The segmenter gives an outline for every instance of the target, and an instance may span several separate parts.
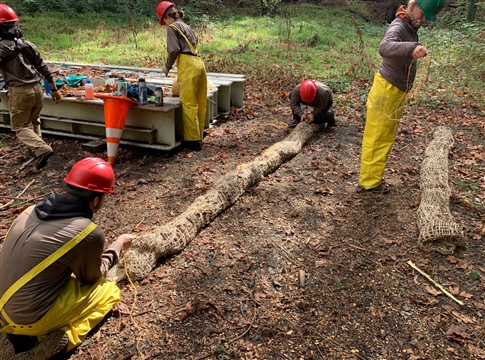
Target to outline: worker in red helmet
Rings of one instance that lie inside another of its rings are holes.
[[[0,4],[0,71],[3,75],[5,83],[8,88],[9,108],[12,129],[20,140],[34,153],[37,159],[36,168],[41,169],[47,165],[48,160],[53,154],[53,150],[42,138],[40,122],[40,114],[43,107],[44,94],[40,82],[42,78],[51,85],[52,97],[57,103],[63,98],[57,90],[53,77],[48,67],[44,62],[40,53],[34,44],[24,39],[22,31],[17,25],[18,17],[12,8],[4,4]]]
[[[335,120],[333,110],[330,109],[333,103],[333,94],[329,87],[322,83],[314,80],[305,80],[296,86],[290,95],[290,105],[293,116],[293,121],[287,125],[290,127],[295,127],[301,122],[320,124],[326,124],[330,127],[335,126]],[[309,110],[305,112],[306,108]]]
[[[110,164],[100,158],[85,158],[75,164],[64,179],[65,186],[63,192],[51,194],[46,200],[26,209],[12,224],[7,234],[0,253],[0,360],[22,359],[45,360],[62,351],[68,351],[81,344],[88,333],[120,301],[120,291],[116,284],[104,278],[108,270],[118,262],[122,251],[130,247],[134,238],[131,234],[122,234],[105,250],[106,241],[103,230],[92,221],[93,217],[102,207],[109,193],[114,193],[115,176]],[[14,354],[19,347],[23,347],[18,354]],[[29,342],[33,348],[24,348]]]
[[[400,6],[396,13],[396,17],[389,26],[379,47],[379,53],[383,58],[381,66],[375,75],[373,83],[367,98],[366,111],[366,121],[363,138],[359,180],[359,186],[366,191],[385,194],[390,191],[390,187],[383,179],[384,172],[391,149],[393,145],[404,109],[407,93],[411,90],[416,74],[418,59],[427,56],[428,50],[419,43],[418,30],[426,21],[434,21],[437,14],[443,6],[445,0],[410,0],[406,6]]]
[[[162,69],[162,71],[166,76],[175,63],[177,67],[177,82],[180,87],[180,99],[182,107],[183,127],[183,144],[191,150],[198,151],[202,149],[202,142],[205,124],[207,101],[207,78],[205,66],[199,51],[199,41],[192,28],[183,21],[184,16],[184,12],[175,8],[175,4],[167,1],[163,1],[158,4],[156,11],[161,26],[167,26],[167,45],[168,57]]]

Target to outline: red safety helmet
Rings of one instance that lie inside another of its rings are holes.
[[[18,21],[19,19],[15,12],[14,11],[11,7],[5,4],[0,4],[0,23],[9,23]]]
[[[64,178],[64,182],[74,187],[100,193],[116,193],[114,189],[115,177],[114,172],[111,165],[102,159],[93,157],[88,157],[81,160],[74,165],[67,176]]]
[[[305,80],[301,83],[300,88],[300,97],[303,102],[308,103],[312,103],[315,99],[317,91],[317,88],[315,82],[311,80]]]
[[[160,25],[166,25],[165,21],[163,21],[163,19],[167,10],[170,8],[175,7],[175,4],[168,1],[163,1],[159,3],[156,10],[157,15],[158,19],[159,17]]]

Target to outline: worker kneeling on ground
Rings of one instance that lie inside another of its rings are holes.
[[[6,236],[0,255],[0,360],[38,359],[45,360],[59,352],[68,351],[80,345],[91,329],[98,324],[120,299],[120,291],[116,284],[105,279],[105,274],[118,260],[122,251],[131,247],[134,236],[129,234],[120,235],[105,251],[105,236],[103,230],[92,222],[93,215],[101,209],[109,192],[114,194],[115,175],[110,164],[99,158],[85,158],[75,164],[65,179],[65,191],[61,194],[54,193],[45,200],[25,210],[13,223]],[[25,349],[26,342],[32,342],[33,349]]]
[[[327,123],[329,127],[335,126],[335,120],[333,110],[330,109],[333,103],[333,94],[329,87],[322,83],[312,80],[304,80],[302,83],[296,86],[290,95],[290,105],[293,116],[293,121],[287,126],[292,127],[297,126],[301,121],[309,123],[322,124]],[[305,113],[301,105],[305,105],[314,108],[311,112]]]

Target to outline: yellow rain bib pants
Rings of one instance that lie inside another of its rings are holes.
[[[201,57],[184,54],[179,54],[177,58],[177,82],[180,86],[180,100],[182,105],[183,119],[183,136],[185,141],[201,141],[203,138],[203,134],[205,126],[206,111],[207,105],[207,78],[205,66]],[[172,24],[171,27],[175,29],[184,37],[192,52],[198,55],[198,47],[194,48],[180,29]]]
[[[405,103],[406,93],[388,82],[378,73],[376,73],[372,87],[368,95],[366,114],[366,122],[363,136],[359,183],[361,187],[367,190],[379,186],[382,182],[385,167],[393,144],[395,139]]]
[[[52,308],[37,322],[29,325],[20,325],[13,323],[3,309],[4,305],[15,292],[55,261],[61,257],[93,231],[97,224],[92,223],[80,233],[14,283],[5,293],[0,300],[0,309],[2,317],[6,322],[0,320],[0,332],[19,335],[37,336],[41,337],[55,330],[61,330],[65,331],[69,339],[67,351],[71,350],[82,343],[89,331],[93,329],[120,300],[120,291],[116,284],[103,278],[94,284],[81,284],[73,275],[68,282],[63,292],[57,299]]]

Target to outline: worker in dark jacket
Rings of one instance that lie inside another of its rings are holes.
[[[158,4],[156,11],[161,26],[167,26],[167,45],[168,57],[162,71],[166,76],[176,62],[177,68],[177,82],[180,87],[180,99],[182,107],[184,145],[193,151],[198,151],[202,149],[202,142],[205,124],[207,101],[207,78],[205,66],[198,49],[199,43],[197,38],[192,28],[183,21],[184,12],[175,8],[175,4],[168,1],[163,1]]]
[[[93,215],[102,208],[108,193],[114,193],[114,173],[110,164],[99,158],[85,158],[75,164],[65,179],[65,191],[61,194],[54,193],[45,200],[25,210],[14,222],[7,233],[0,255],[0,360],[44,360],[63,350],[68,351],[81,344],[86,336],[120,300],[120,291],[116,284],[104,278],[108,270],[118,262],[122,250],[128,250],[134,238],[133,234],[123,234],[107,248],[104,232],[92,221]],[[11,340],[14,344],[19,335],[39,337],[40,341],[31,349],[15,355]]]
[[[322,83],[312,80],[305,80],[296,86],[290,95],[290,105],[293,116],[293,121],[287,126],[292,127],[297,126],[301,121],[309,123],[322,124],[326,123],[330,126],[335,126],[335,120],[333,110],[330,109],[333,103],[333,94],[329,87]],[[314,108],[310,111],[305,113],[302,104]]]
[[[379,47],[379,53],[383,59],[380,69],[375,75],[373,84],[367,98],[366,121],[363,138],[359,183],[360,187],[367,191],[382,193],[389,193],[389,186],[382,179],[387,161],[396,136],[400,120],[405,105],[406,95],[412,87],[416,75],[417,59],[424,57],[428,54],[427,49],[419,43],[417,31],[426,20],[434,21],[436,15],[444,4],[444,0],[410,0],[406,6],[401,6],[397,11],[395,20],[390,24]]]
[[[52,75],[37,48],[34,44],[24,39],[21,29],[16,24],[18,18],[13,9],[4,4],[0,4],[0,69],[8,88],[9,108],[11,120],[11,128],[17,136],[30,150],[34,152],[37,159],[36,168],[40,169],[46,166],[48,160],[53,154],[53,150],[42,138],[40,124],[40,113],[43,107],[43,92],[40,82],[42,78],[51,85],[52,97],[58,103],[62,98],[56,87]]]

